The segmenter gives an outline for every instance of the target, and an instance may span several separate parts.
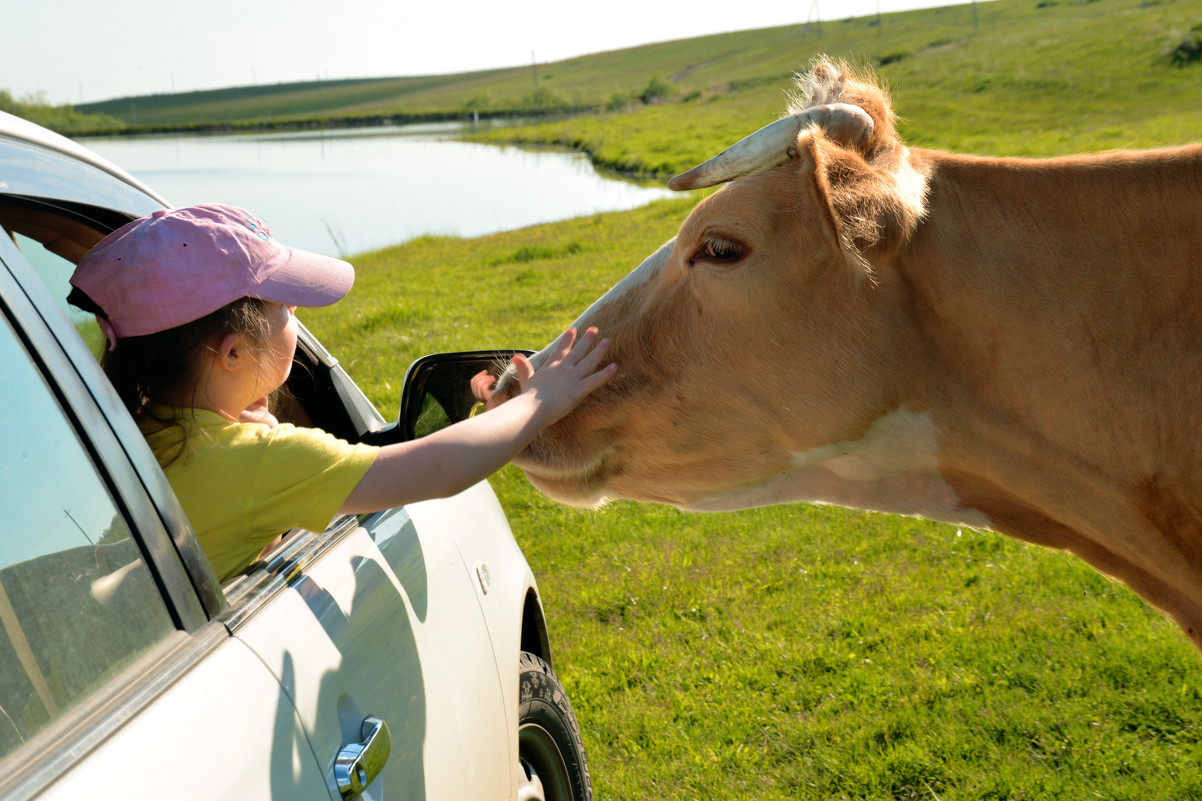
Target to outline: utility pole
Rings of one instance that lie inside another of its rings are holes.
[[[812,0],[810,11],[807,16],[807,20],[803,30],[802,42],[804,42],[809,33],[811,20],[815,23],[815,27],[817,38],[821,39],[822,34],[819,8],[819,4],[818,0]]]
[[[538,87],[537,78],[537,64],[535,58],[535,52],[536,51],[532,50],[532,62],[533,84],[535,89],[539,88]]]
[[[63,509],[65,515],[90,544],[94,545],[95,543],[67,508]]]
[[[977,8],[975,0],[971,1],[973,17],[974,29],[978,29],[978,15]]]

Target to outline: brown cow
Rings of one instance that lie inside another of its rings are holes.
[[[823,60],[802,81],[805,105],[670,184],[679,190],[732,182],[697,206],[675,236],[586,312],[576,325],[595,325],[611,338],[619,376],[533,442],[517,461],[538,488],[560,501],[585,506],[620,496],[695,510],[724,510],[794,501],[831,503],[990,528],[1040,545],[1069,550],[1167,612],[1202,646],[1202,372],[1202,147],[1031,160],[957,155],[907,147],[899,140],[885,91]]]

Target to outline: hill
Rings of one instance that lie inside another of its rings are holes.
[[[519,68],[447,75],[311,82],[126,98],[78,106],[79,112],[108,115],[135,129],[296,124],[358,124],[467,115],[573,113],[572,120],[488,134],[490,138],[586,149],[599,163],[621,171],[663,176],[705,156],[781,113],[794,74],[823,52],[876,70],[895,90],[901,130],[911,144],[983,153],[1045,155],[1067,150],[1149,146],[1202,139],[1202,3],[1194,0],[994,0],[990,2],[848,19],[815,27],[787,26],[672,41]]]
[[[708,49],[713,55],[691,71],[671,74],[683,92],[675,102],[641,106],[627,113],[599,113],[550,124],[491,132],[479,138],[502,141],[560,145],[587,151],[597,163],[619,171],[665,177],[689,167],[779,116],[785,107],[793,71],[803,70],[820,52],[872,69],[891,88],[900,132],[909,144],[971,153],[1041,157],[1077,151],[1160,146],[1202,141],[1202,4],[1193,0],[1146,2],[1139,0],[998,0],[977,5],[979,23],[975,28],[969,6],[948,7],[890,15],[823,24],[823,36],[800,42],[797,31],[770,30],[746,35],[744,48],[723,48],[736,39],[716,36]]]

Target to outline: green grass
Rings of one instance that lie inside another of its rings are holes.
[[[900,517],[797,504],[728,514],[700,515],[622,502],[597,511],[562,508],[534,491],[517,470],[507,467],[491,480],[539,581],[548,614],[557,671],[570,692],[582,726],[598,799],[918,799],[1202,799],[1202,662],[1179,630],[1128,592],[1070,557],[989,534]],[[973,30],[967,6],[887,16],[879,36],[872,18],[824,24],[822,41],[799,43],[796,29],[733,34],[575,60],[540,70],[540,80],[588,100],[636,92],[658,73],[682,88],[679,101],[505,132],[509,139],[582,147],[610,166],[661,176],[692,165],[779,114],[792,70],[803,68],[816,49],[875,65],[892,87],[904,133],[912,143],[969,152],[1039,155],[1121,146],[1151,146],[1202,139],[1202,65],[1172,67],[1164,54],[1202,19],[1201,2],[996,2],[978,4],[981,26]],[[697,198],[685,197],[629,212],[599,215],[475,239],[426,238],[356,258],[359,280],[347,301],[303,316],[383,409],[396,409],[404,367],[432,351],[541,345],[675,231]],[[471,89],[502,98],[501,77],[477,76]],[[449,94],[429,107],[455,108],[463,95]]]
[[[0,111],[15,115],[52,130],[60,132],[68,131],[74,134],[121,131],[125,125],[115,118],[108,115],[99,113],[87,114],[81,113],[69,105],[56,106],[46,101],[43,96],[16,98],[6,91],[0,89]]]

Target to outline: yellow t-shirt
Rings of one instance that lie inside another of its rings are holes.
[[[245,569],[274,537],[293,528],[323,531],[371,465],[378,449],[370,445],[348,443],[321,430],[282,424],[274,428],[261,424],[233,423],[215,412],[203,409],[155,409],[156,416],[173,413],[181,425],[162,426],[155,421],[146,421],[142,430],[169,480],[218,577],[223,581]],[[184,451],[180,451],[181,437],[187,437]]]

